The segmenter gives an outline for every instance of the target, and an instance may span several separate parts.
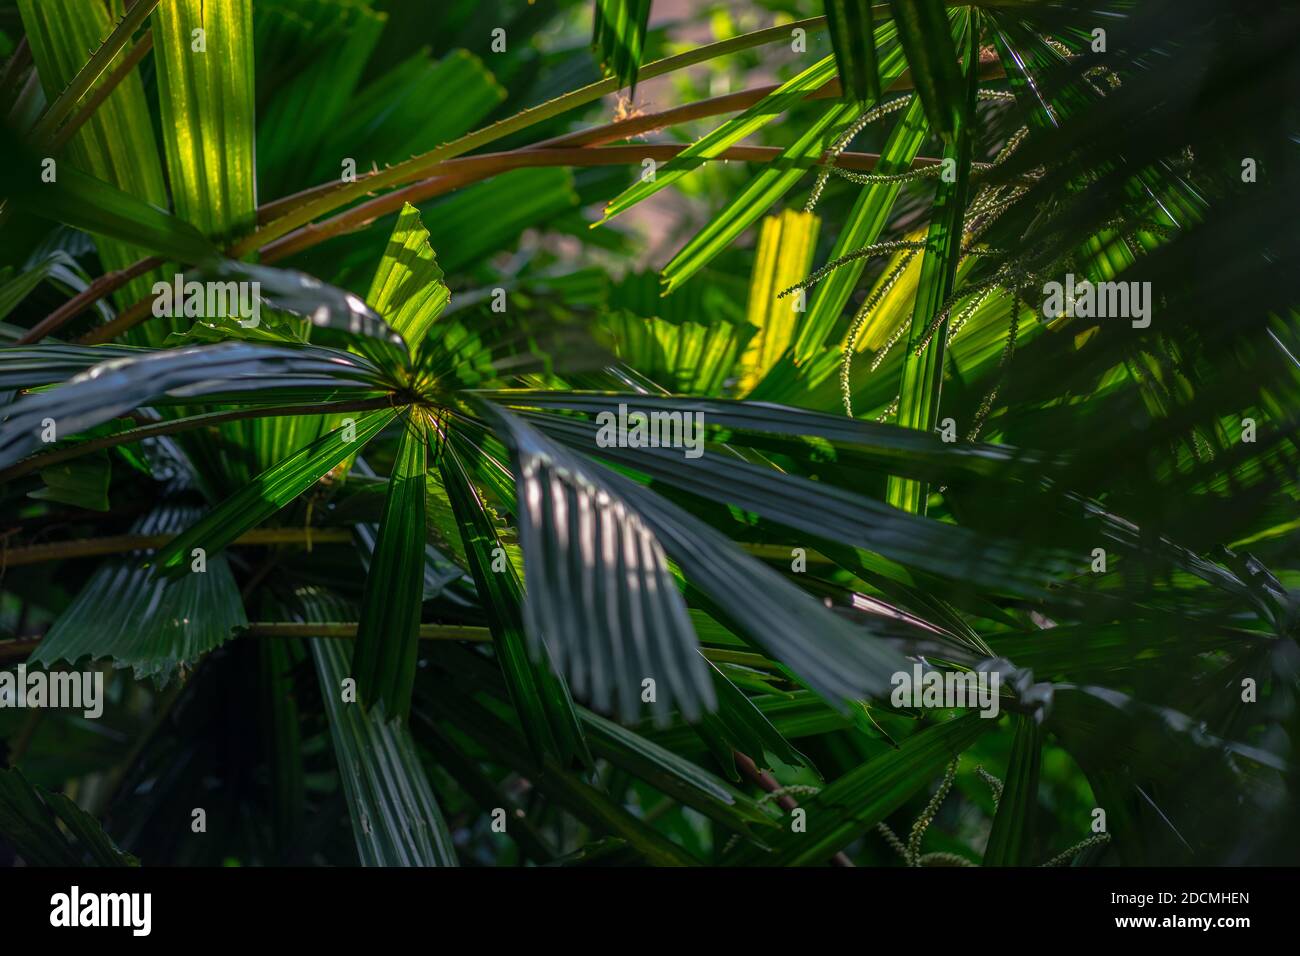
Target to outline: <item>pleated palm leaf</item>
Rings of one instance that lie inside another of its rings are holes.
[[[0,485],[6,522],[0,665],[114,668],[110,744],[68,714],[0,710],[0,839],[28,863],[287,862],[738,865],[1267,862],[1295,858],[1297,397],[1295,112],[1277,97],[1300,79],[1300,19],[1283,3],[1246,11],[1215,3],[830,3],[817,15],[658,58],[670,29],[644,1],[586,3],[596,47],[537,59],[523,42],[576,4],[531,5],[486,38],[468,8],[438,13],[436,60],[415,1],[18,0],[15,49],[0,80],[8,117],[0,271]],[[747,50],[785,50],[782,83],[594,123],[581,113],[602,98],[704,62],[744,79]],[[649,202],[676,209],[684,235],[657,278],[642,270],[628,230]],[[919,673],[991,683],[989,706],[895,693]],[[187,310],[186,281],[258,295],[256,313],[197,301]],[[686,146],[642,135],[721,115]],[[206,839],[176,839],[195,806],[205,808]],[[603,202],[600,230],[581,211]]]

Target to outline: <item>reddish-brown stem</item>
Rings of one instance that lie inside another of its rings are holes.
[[[551,138],[520,149],[532,150],[564,147],[601,145],[633,137],[680,123],[746,109],[776,89],[776,84],[702,100],[660,112],[631,117],[584,130]],[[258,224],[270,222],[293,208],[342,188],[345,184],[340,181],[330,181],[266,203],[258,209]],[[837,80],[808,95],[809,99],[837,95],[839,88]],[[439,173],[456,160],[448,160],[434,167]],[[357,177],[362,182],[378,174],[370,171]]]
[[[638,163],[645,159],[668,160],[688,147],[680,144],[645,144],[607,147],[524,149],[507,152],[455,158],[438,164],[439,175],[381,195],[320,223],[310,223],[260,249],[262,263],[273,263],[339,235],[362,228],[382,216],[399,209],[404,202],[418,203],[508,170],[532,166],[593,166]],[[93,329],[79,341],[85,344],[97,344],[109,341],[149,316],[149,299],[139,301],[110,322]],[[735,146],[715,159],[757,162],[769,162],[780,156],[782,150],[776,147]],[[842,168],[870,171],[879,159],[878,154],[845,152],[836,157],[834,164]],[[939,163],[937,159],[918,156],[913,165],[918,167]]]
[[[781,789],[778,781],[765,771],[760,770],[752,759],[740,751],[733,751],[737,766],[742,776],[769,793],[776,793]],[[788,813],[799,806],[797,801],[788,794],[781,794],[775,798],[778,805]],[[844,867],[854,867],[852,861],[842,852],[838,852],[830,858],[833,865]]]
[[[274,261],[306,248],[398,207],[412,195],[427,199],[475,181],[450,172],[454,163],[469,161],[498,161],[509,152],[444,160],[423,171],[421,179],[396,192],[389,193],[321,223],[309,223],[259,248]],[[778,88],[770,85],[703,100],[656,113],[631,117],[578,132],[552,138],[513,152],[521,153],[609,143],[692,120],[747,109]],[[277,220],[292,210],[354,184],[331,181],[264,204],[258,208],[258,226]],[[147,303],[139,302],[107,324],[90,332],[82,341],[91,344],[108,341],[142,321],[147,316]],[[58,323],[50,321],[64,312],[64,306],[23,337],[23,341],[35,341],[68,320],[65,315]],[[835,97],[840,94],[839,80],[832,80],[806,97],[810,99]],[[998,61],[981,62],[981,78],[994,79],[1003,75]],[[130,280],[124,280],[87,299],[90,290],[78,297],[77,311]],[[890,89],[899,92],[912,87],[910,72],[905,72]],[[533,164],[527,160],[500,166],[498,171]],[[240,243],[254,248],[256,231]],[[358,184],[380,174],[375,172],[358,177]],[[390,205],[370,205],[391,196]],[[843,154],[850,162],[854,156],[870,154]],[[932,161],[918,159],[918,165]],[[45,329],[33,339],[37,329]]]
[[[778,83],[697,101],[655,113],[648,113],[540,141],[528,148],[544,148],[603,145],[675,125],[720,114],[742,111],[756,104],[779,88]],[[833,78],[816,90],[806,94],[805,100],[833,98],[841,95],[841,86],[838,78]],[[994,79],[1005,76],[999,62],[981,62],[981,79]],[[910,71],[905,71],[887,91],[896,93],[912,89],[914,85]]]
[[[439,175],[382,195],[323,222],[310,224],[264,247],[261,258],[262,263],[273,263],[335,236],[359,229],[400,208],[406,202],[417,204],[461,186],[507,171],[526,167],[557,166],[589,167],[593,166],[635,164],[647,159],[665,163],[688,148],[681,144],[639,144],[634,145],[576,148],[553,147],[515,151],[452,159],[440,165]],[[770,162],[782,155],[778,147],[733,146],[714,159],[723,161]],[[874,168],[880,156],[872,153],[843,153],[833,161],[838,167],[865,171]],[[917,158],[915,165],[921,166],[939,163],[937,159]]]
[[[0,642],[0,666],[15,661],[25,660],[41,643],[42,638],[25,638],[11,641]]]
[[[17,340],[18,345],[35,343],[56,331],[101,298],[114,292],[136,278],[162,265],[164,260],[159,257],[150,257],[139,261],[128,267],[99,277],[90,283],[87,288],[40,321]]]
[[[779,88],[778,83],[700,100],[662,111],[635,116],[541,141],[524,148],[528,150],[578,146],[595,146],[619,141],[682,123],[746,109],[756,104]],[[302,204],[341,189],[347,184],[340,181],[330,181],[266,203],[258,209],[258,225],[269,222]],[[832,98],[840,95],[841,89],[838,79],[833,79],[804,97],[809,100]],[[995,79],[1005,75],[997,62],[981,63],[981,79]],[[913,88],[911,74],[908,70],[890,87],[890,92],[901,92]],[[358,183],[377,175],[377,171],[358,176]]]
[[[632,137],[642,133],[688,121],[745,109],[773,91],[776,86],[766,86],[708,99],[660,112],[626,119],[544,141],[529,149],[551,149],[559,147],[602,144]],[[127,269],[102,277],[89,288],[44,319],[19,341],[28,344],[52,333],[99,298],[115,291],[132,278],[157,266],[160,261],[150,258]],[[262,204],[258,209],[258,224],[263,225],[279,218],[292,209],[341,189],[347,184],[340,181],[332,181]],[[89,333],[82,341],[89,344],[108,341],[145,318],[145,309],[138,303],[112,322]],[[838,81],[833,81],[809,95],[813,98],[838,95]],[[309,224],[289,235],[310,234],[320,227],[316,224]],[[443,179],[441,171],[438,176],[423,179],[415,185],[427,190],[432,179]],[[458,188],[462,183],[455,179],[444,183],[446,189]],[[278,240],[265,247],[272,250],[278,247]],[[363,181],[376,173],[367,173],[357,179]],[[440,171],[455,159],[437,165]],[[436,189],[428,195],[440,194]]]
[[[138,301],[109,322],[93,328],[78,340],[78,344],[101,344],[109,341],[138,324],[149,316],[152,301],[149,297]]]

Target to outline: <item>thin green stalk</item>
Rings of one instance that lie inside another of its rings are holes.
[[[124,554],[142,550],[153,550],[168,544],[176,537],[175,533],[156,534],[126,534],[0,549],[0,573],[9,567],[30,565],[74,558]],[[237,546],[300,545],[306,547],[317,544],[339,544],[352,542],[352,531],[344,528],[263,528],[249,531],[237,538],[232,544]]]
[[[33,130],[33,140],[39,143],[46,141],[53,136],[84,95],[110,66],[118,54],[127,44],[134,33],[145,21],[158,5],[161,0],[137,0],[110,34],[40,119]]]
[[[293,622],[253,622],[242,632],[245,636],[283,638],[334,638],[355,639],[358,626],[357,622],[301,623]],[[418,637],[422,640],[460,640],[486,642],[491,640],[490,630],[485,627],[454,625],[420,624]]]
[[[58,152],[76,133],[140,62],[153,47],[153,35],[151,31],[144,34],[114,71],[94,92],[68,121],[54,133],[50,145],[51,152]]]
[[[242,636],[269,638],[310,638],[317,637],[347,639],[356,639],[358,622],[305,623],[293,622],[252,622],[241,632]],[[420,640],[455,640],[487,643],[492,640],[490,629],[486,627],[421,623],[418,636]],[[760,655],[738,652],[724,648],[701,647],[702,656],[716,663],[722,662],[743,663],[752,666],[766,664],[767,660]]]

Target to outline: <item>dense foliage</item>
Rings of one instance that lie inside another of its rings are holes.
[[[492,0],[0,0],[4,171],[0,218],[0,859],[31,864],[1096,865],[1293,862],[1300,849],[1297,554],[1300,209],[1300,9],[1283,2],[822,0]],[[102,711],[18,705],[17,688],[63,675],[104,676]],[[934,696],[897,693],[907,680],[941,683]],[[954,700],[976,683],[994,696]]]

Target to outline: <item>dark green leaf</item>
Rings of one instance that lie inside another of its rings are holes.
[[[925,106],[931,127],[946,139],[954,135],[960,125],[969,122],[973,116],[973,104],[966,95],[956,49],[950,35],[948,14],[943,0],[889,0],[899,38],[905,52],[915,88]],[[978,51],[977,29],[972,21],[968,27],[971,37],[970,50]],[[976,74],[975,62],[968,60],[965,67],[972,75]],[[974,16],[963,11],[959,16]]]
[[[345,423],[259,475],[255,480],[213,509],[175,538],[157,553],[153,562],[166,573],[181,574],[190,563],[192,549],[201,548],[209,559],[245,532],[257,526],[305,491],[345,460],[358,452],[397,415],[396,408],[361,414],[352,424]]]
[[[458,864],[452,840],[405,722],[382,719],[378,712],[366,713],[358,702],[344,702],[344,683],[349,673],[349,649],[346,642],[318,638],[309,641],[327,713],[343,788],[347,796],[354,837],[361,863],[366,866],[454,866]],[[340,616],[336,604],[325,596],[310,593],[298,595],[307,618],[318,621]]]
[[[588,696],[599,710],[615,708],[629,720],[638,716],[644,692],[653,688],[652,710],[661,717],[675,701],[689,720],[714,706],[714,694],[680,594],[660,543],[635,509],[611,486],[601,468],[587,464],[508,412],[486,404],[482,406],[511,446],[520,512],[519,536],[526,567],[525,627],[535,648],[547,645],[578,696]]]
[[[374,392],[374,368],[358,357],[323,349],[288,349],[257,344],[233,342],[212,346],[126,353],[119,350],[80,349],[72,346],[62,353],[71,363],[97,355],[106,357],[57,388],[29,393],[4,409],[5,428],[0,440],[0,468],[9,466],[49,441],[67,438],[168,395],[190,401],[201,396],[258,390],[261,402],[275,389],[328,387],[360,398]],[[38,357],[49,347],[0,351],[0,381],[12,367],[10,386],[48,381]]]
[[[65,611],[56,620],[30,659],[50,667],[61,660],[73,665],[85,659],[113,661],[118,666],[131,666],[138,677],[155,677],[167,682],[180,670],[192,668],[203,655],[229,640],[247,621],[237,585],[224,556],[209,554],[204,573],[189,573],[177,579],[161,579],[141,567],[139,555],[109,559],[97,569]],[[198,517],[195,509],[164,504],[133,525],[132,534],[150,535],[177,532]]]
[[[937,187],[913,310],[899,391],[898,425],[928,432],[937,426],[948,321],[942,322],[923,349],[919,349],[932,322],[952,292],[961,255],[975,133],[968,118],[973,116],[978,80],[978,32],[973,23],[968,28],[969,39],[966,54],[965,110],[953,110],[953,99],[946,80],[941,84],[944,105],[940,111],[928,104],[932,127],[954,134],[945,147],[943,159],[952,171],[951,178],[941,175]],[[923,515],[926,509],[925,486],[911,481],[891,479],[887,498],[892,505]],[[924,18],[944,9],[938,0],[926,0],[907,11],[898,11],[903,4],[895,4],[896,12],[903,17],[917,17],[913,27],[920,30]],[[946,17],[941,18],[941,37],[949,42]],[[947,127],[937,125],[936,111],[948,119]],[[949,57],[949,50],[932,51],[937,58]],[[934,66],[914,63],[914,71]],[[957,68],[955,55],[952,59],[953,70]],[[918,76],[918,90],[923,89]]]
[[[62,462],[40,470],[40,476],[44,486],[29,493],[30,498],[52,501],[106,513],[110,507],[108,493],[111,477],[111,464],[107,454],[100,451],[72,461]]]
[[[422,608],[425,530],[425,486],[429,436],[423,415],[413,409],[400,419],[402,430],[379,533],[366,578],[352,667],[361,701],[368,710],[375,709],[387,719],[408,717],[418,654],[418,630]]]
[[[7,127],[0,127],[0,149],[10,157],[9,173],[0,190],[18,208],[30,214],[105,236],[194,265],[214,263],[220,256],[219,250],[191,225],[149,202],[67,164],[58,168],[55,182],[44,182],[42,159],[18,143]]]
[[[890,749],[850,771],[800,806],[806,814],[806,832],[787,830],[770,841],[774,844],[770,852],[751,845],[742,846],[724,861],[736,865],[818,865],[868,831],[907,800],[985,732],[992,729],[996,722],[971,714],[934,725],[908,738],[898,749]]]
[[[1038,786],[1043,740],[1041,725],[1031,717],[1017,716],[1014,720],[1016,727],[1010,762],[983,861],[984,866],[1027,866],[1036,862],[1031,856],[1035,848],[1035,825],[1038,801]]]
[[[522,608],[523,593],[515,569],[499,539],[486,505],[452,444],[443,447],[440,465],[441,482],[450,500],[476,589],[486,612],[500,666],[521,727],[538,758],[552,757],[565,766],[575,761],[590,764],[590,757],[566,684],[552,672],[551,654],[543,642],[539,654],[529,658]]]
[[[10,843],[28,865],[40,867],[127,867],[140,865],[136,858],[120,850],[104,832],[99,823],[63,794],[48,792],[29,783],[19,769],[0,770],[0,836]]]
[[[598,50],[601,64],[619,80],[620,85],[628,87],[630,95],[634,96],[637,74],[641,61],[652,0],[595,0],[594,15],[593,46]]]
[[[871,0],[825,0],[824,7],[842,88],[846,97],[852,96],[860,101],[879,100],[882,95],[876,53]]]

